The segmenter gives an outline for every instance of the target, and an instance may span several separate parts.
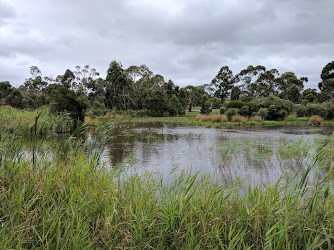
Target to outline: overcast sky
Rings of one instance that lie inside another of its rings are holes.
[[[116,60],[122,63],[125,68],[132,65],[146,64],[154,73],[163,75],[166,81],[171,78],[178,86],[209,84],[221,67],[227,65],[236,74],[249,65],[264,65],[267,69],[276,68],[281,74],[292,70],[298,77],[305,76],[310,79],[306,87],[317,88],[322,68],[328,63],[334,60],[334,0],[175,0],[16,0],[0,0],[0,81],[9,81],[16,87],[24,83],[25,78],[30,77],[29,67],[36,64],[45,76],[56,76],[64,73],[66,69],[75,70],[76,65],[84,66],[88,64],[104,76],[110,62]]]

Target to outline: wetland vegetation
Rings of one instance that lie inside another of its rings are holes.
[[[88,129],[87,125],[80,126],[69,136],[61,136],[56,140],[47,141],[55,137],[50,133],[40,136],[21,126],[15,126],[15,133],[4,129],[0,132],[0,160],[1,168],[0,245],[4,248],[45,248],[49,249],[66,248],[165,248],[169,249],[190,248],[231,248],[268,249],[291,248],[331,248],[334,242],[332,229],[334,205],[332,177],[334,139],[326,127],[318,128],[300,127],[296,130],[288,126],[272,129],[263,127],[259,130],[254,126],[242,129],[218,129],[198,127],[185,127],[142,118],[138,121],[109,123],[97,130]],[[179,153],[183,157],[168,155],[161,157],[159,150],[175,152],[187,148]],[[154,164],[143,161],[152,159],[152,155],[158,155],[162,159]],[[185,164],[197,155],[192,167]],[[142,157],[130,154],[142,151]],[[123,149],[120,157],[117,145]],[[39,125],[49,119],[45,116]],[[204,159],[196,165],[196,159]],[[184,154],[190,154],[184,161]],[[156,164],[157,169],[149,168]],[[117,154],[112,155],[113,148]],[[138,167],[137,162],[144,166]]]
[[[225,65],[209,85],[180,88],[171,81],[165,82],[162,76],[153,74],[145,65],[124,68],[114,60],[109,66],[106,79],[99,78],[95,69],[76,67],[75,73],[69,70],[55,79],[44,78],[36,66],[30,68],[32,76],[17,90],[7,82],[0,82],[0,246],[4,249],[61,249],[149,248],[164,249],[200,249],[204,248],[231,249],[332,249],[334,244],[333,221],[334,214],[333,177],[334,142],[332,122],[334,115],[332,62],[325,66],[321,75],[320,93],[309,89],[302,91],[306,79],[289,72],[279,75],[276,70],[267,70],[262,66],[250,66],[235,76]]]

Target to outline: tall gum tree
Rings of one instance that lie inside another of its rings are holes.
[[[328,63],[323,69],[320,76],[321,76],[322,81],[318,84],[319,90],[320,88],[321,93],[324,97],[324,99],[331,100],[333,101],[334,99],[334,61]]]

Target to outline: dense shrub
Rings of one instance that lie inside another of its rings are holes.
[[[258,102],[254,101],[252,101],[248,104],[249,108],[249,115],[251,115],[259,110]]]
[[[243,106],[247,106],[248,104],[244,102],[237,100],[233,100],[235,101],[226,102],[225,101],[224,106],[229,109],[232,108],[236,108],[240,109]]]
[[[328,102],[324,104],[325,106],[328,110],[327,116],[326,118],[327,120],[331,120],[334,119],[334,103],[330,102]]]
[[[295,109],[295,110],[297,117],[302,117],[306,116],[306,110],[305,106],[301,106],[303,105],[299,106]]]
[[[287,100],[280,99],[280,98],[275,96],[271,96],[267,98],[266,97],[262,105],[266,108],[268,108],[268,115],[267,119],[272,120],[283,120],[285,117],[286,116],[290,114],[293,108],[293,103]]]
[[[211,104],[210,100],[209,100],[207,95],[203,95],[201,101],[201,111],[200,109],[201,114],[210,114],[212,110],[211,105]]]
[[[306,116],[310,117],[316,115],[318,115],[326,119],[328,118],[328,115],[329,111],[327,107],[323,104],[307,104],[305,107],[305,112]]]
[[[214,98],[210,98],[211,106],[212,109],[218,109],[222,106],[222,102],[220,98],[216,97],[212,97]]]
[[[226,110],[224,107],[221,107],[220,110],[220,114],[225,114]]]
[[[255,114],[257,115],[261,117],[263,118],[261,119],[267,119],[268,117],[269,112],[267,108],[260,108],[258,112]]]
[[[233,116],[238,114],[238,109],[234,108],[230,108],[232,109],[227,110],[226,115],[229,121],[233,120],[232,119],[232,115]]]
[[[249,106],[244,106],[246,105],[242,106],[239,110],[238,113],[243,116],[249,116],[251,115],[250,111]]]
[[[304,106],[300,106],[296,108],[296,115],[299,117],[303,117],[305,116],[310,117],[316,115],[318,115],[322,117],[327,120],[329,120],[334,119],[334,104],[330,102],[326,102],[328,103],[316,104],[312,103],[308,103]]]
[[[243,96],[239,98],[239,100],[247,103],[251,102],[253,99],[252,97],[244,96]]]
[[[90,116],[94,115],[92,116],[99,116],[104,115],[106,114],[108,110],[105,106],[104,103],[101,103],[97,101],[95,101],[92,106],[88,111],[87,109],[86,115]]]

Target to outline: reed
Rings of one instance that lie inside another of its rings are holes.
[[[50,114],[47,108],[45,109],[40,109],[32,111],[26,110],[21,110],[13,108],[9,106],[0,106],[0,128],[8,130],[14,133],[20,132],[28,127],[32,128],[35,121],[36,117],[38,117],[37,128],[37,133],[40,134],[60,132],[70,132],[73,127],[74,122],[70,116],[70,114],[65,112],[56,114]]]
[[[332,178],[331,172],[323,179],[312,182],[307,178],[314,164],[310,164],[300,180],[292,179],[288,186],[282,187],[279,182],[265,185],[260,184],[243,192],[238,184],[226,185],[215,176],[203,175],[184,171],[174,177],[174,181],[167,184],[159,177],[150,173],[126,176],[118,169],[105,168],[100,161],[77,136],[83,131],[84,126],[76,131],[51,157],[39,161],[35,168],[31,168],[31,157],[19,157],[22,150],[22,137],[2,131],[0,137],[0,238],[0,249],[61,249],[149,248],[162,249],[200,249],[204,248],[235,249],[332,249],[334,244],[333,229],[334,202]],[[333,146],[334,137],[321,141],[318,147],[314,163],[333,166],[332,159],[324,162],[328,155],[333,155]],[[224,155],[233,155],[242,149],[239,141],[226,142],[226,148],[231,148]],[[266,144],[266,150],[261,150],[263,154],[270,152],[271,146]],[[295,143],[293,147],[300,148],[302,144]],[[50,148],[44,152],[53,152]]]
[[[309,125],[314,126],[320,126],[324,120],[321,116],[317,115],[314,115],[310,117],[309,121]]]
[[[261,116],[257,115],[249,117],[249,121],[258,122],[262,122],[263,120],[263,118]]]
[[[219,114],[213,115],[206,115],[198,114],[197,116],[196,114],[196,118],[195,116],[196,121],[205,122],[209,121],[212,122],[227,122],[228,120],[226,116],[227,115],[217,115]]]
[[[233,115],[231,119],[232,122],[246,122],[248,121],[248,117],[243,116],[239,115]]]

